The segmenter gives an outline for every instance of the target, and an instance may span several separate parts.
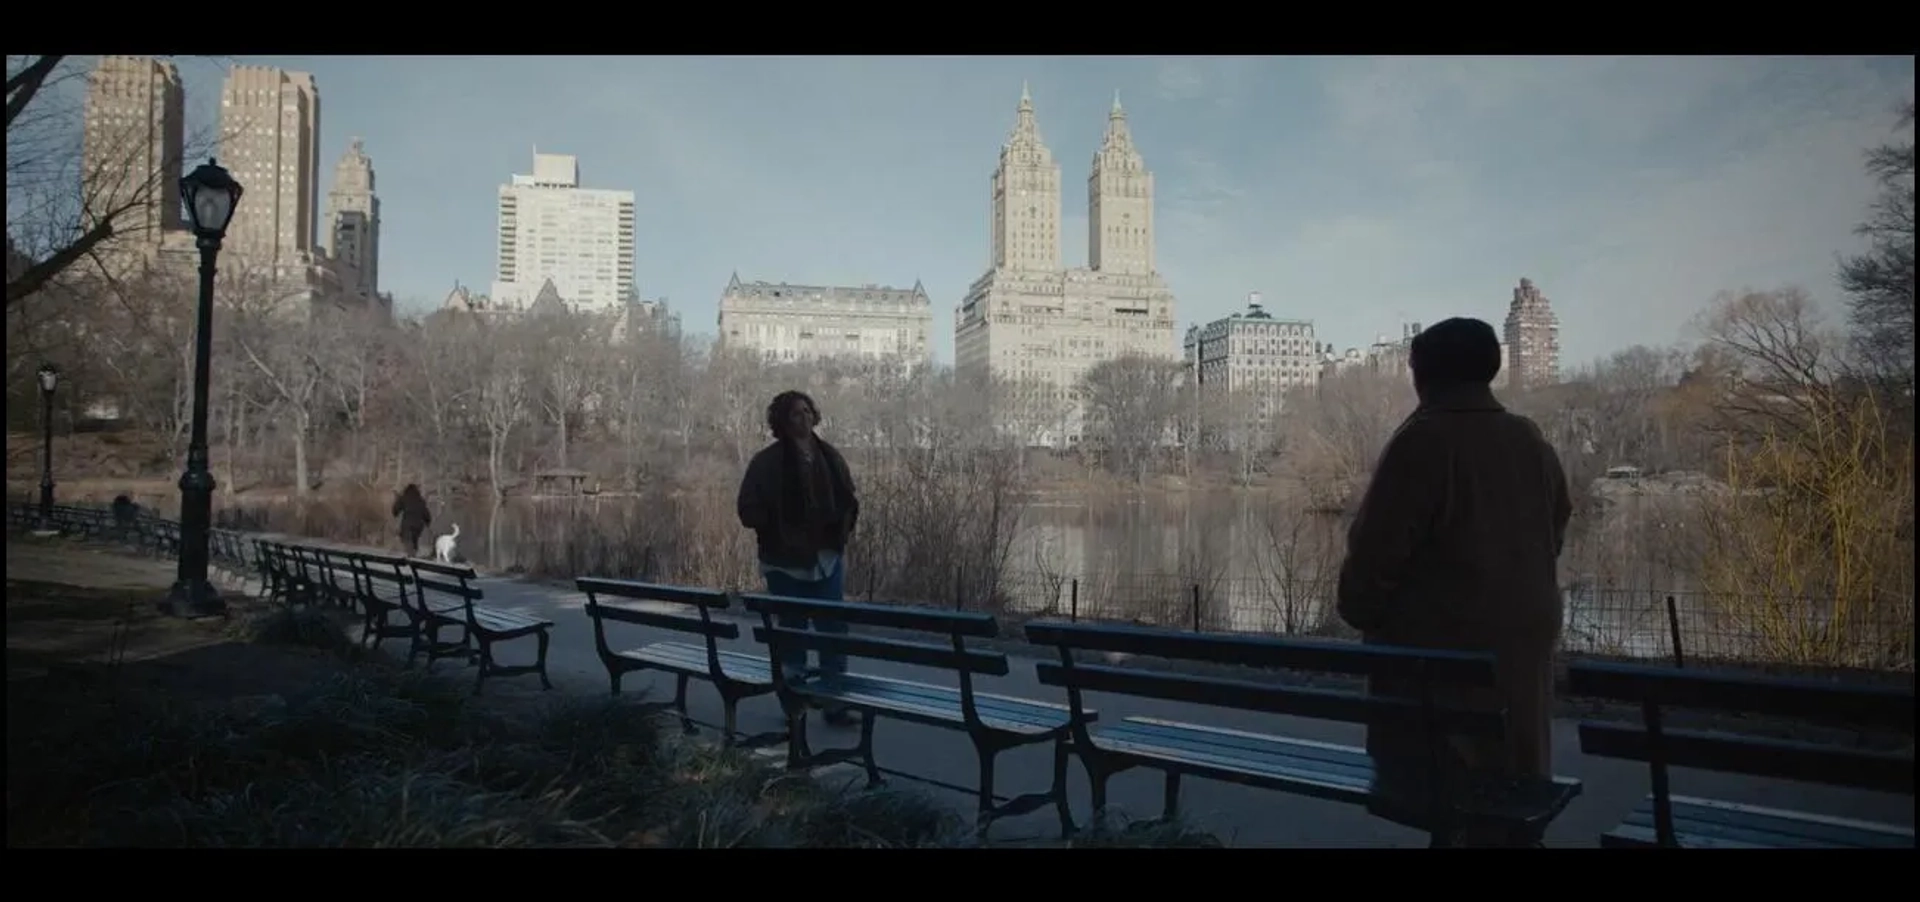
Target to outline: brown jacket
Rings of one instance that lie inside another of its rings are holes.
[[[809,509],[807,486],[794,480],[814,478],[812,473],[801,473],[790,449],[777,440],[756,454],[750,461],[739,488],[736,506],[741,525],[755,532],[760,561],[777,566],[801,568],[814,566],[822,549],[844,553],[859,517],[859,502],[850,469],[841,453],[824,439],[815,438],[823,463],[828,469],[828,490],[820,500],[824,509]]]
[[[1505,744],[1454,740],[1454,764],[1540,778],[1550,774],[1552,661],[1564,618],[1556,565],[1572,510],[1565,474],[1556,453],[1530,419],[1507,412],[1484,386],[1431,392],[1388,442],[1349,533],[1347,556],[1339,574],[1338,611],[1370,643],[1496,653],[1501,685],[1496,699],[1509,713]],[[1369,729],[1368,748],[1377,768],[1382,793],[1425,783],[1426,743],[1417,729],[1377,726]],[[1375,679],[1372,692],[1404,696],[1416,688]],[[1447,692],[1449,700],[1468,701],[1467,693]]]

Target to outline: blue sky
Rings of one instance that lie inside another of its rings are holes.
[[[1832,304],[1835,258],[1860,246],[1852,232],[1874,192],[1860,165],[1864,149],[1892,137],[1895,105],[1912,94],[1913,58],[1143,58],[249,57],[236,60],[313,72],[322,95],[323,195],[350,136],[362,137],[375,164],[383,207],[382,280],[405,307],[437,303],[457,280],[483,290],[493,277],[496,186],[530,167],[533,149],[578,155],[586,185],[635,191],[641,294],[669,298],[691,331],[710,332],[726,278],[908,285],[921,278],[934,299],[936,356],[950,361],[952,308],[988,263],[989,178],[1024,81],[1031,85],[1042,133],[1063,168],[1064,258],[1085,265],[1085,178],[1116,89],[1157,183],[1158,266],[1177,294],[1180,327],[1235,311],[1256,290],[1272,312],[1314,319],[1321,340],[1352,347],[1409,322],[1472,314],[1498,324],[1518,278],[1532,277],[1561,316],[1564,359],[1577,363],[1636,342],[1673,342],[1717,290],[1798,284]],[[219,65],[184,65],[190,119],[208,123],[218,104]]]

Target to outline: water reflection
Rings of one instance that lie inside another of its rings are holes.
[[[1340,516],[1304,511],[1255,490],[1043,498],[1030,503],[992,589],[995,608],[1021,613],[1144,623],[1214,631],[1348,635],[1332,611],[1331,598],[1344,540]],[[491,569],[558,575],[584,574],[743,586],[756,584],[751,537],[719,512],[699,508],[717,503],[716,498],[665,500],[601,495],[511,500],[496,508],[483,497],[437,510],[431,533],[438,536],[461,523],[460,556]],[[1664,588],[1618,591],[1580,587],[1568,593],[1564,643],[1571,650],[1640,657],[1671,656],[1675,628],[1666,609]],[[1683,647],[1706,654],[1741,654],[1751,641],[1723,622],[1695,594],[1678,592],[1675,613]],[[986,586],[971,585],[940,598],[890,600],[953,604],[955,594],[984,594]],[[866,581],[852,580],[849,593],[864,598]],[[702,523],[698,534],[683,524]]]

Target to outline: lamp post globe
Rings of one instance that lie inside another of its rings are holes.
[[[224,615],[227,606],[208,580],[212,498],[216,483],[211,473],[207,439],[216,262],[225,234],[243,193],[241,185],[212,159],[180,179],[182,202],[200,253],[199,294],[196,318],[192,424],[185,471],[181,478],[181,536],[177,580],[160,606],[164,612],[185,617]]]
[[[210,239],[217,244],[222,240],[236,210],[243,191],[242,186],[232,178],[230,173],[214,160],[210,160],[182,178],[180,184],[182,201],[191,229],[203,242]]]
[[[53,519],[54,495],[54,483],[52,475],[52,418],[54,393],[58,382],[58,370],[52,363],[40,365],[36,373],[39,388],[42,396],[43,444],[43,472],[40,484],[39,510],[40,526],[42,530],[52,529]]]

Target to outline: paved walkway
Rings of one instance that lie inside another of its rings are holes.
[[[1427,835],[1373,817],[1357,807],[1198,779],[1182,781],[1181,809],[1190,821],[1238,847],[1424,847]],[[1551,846],[1591,847],[1648,793],[1645,766],[1580,754],[1573,720],[1555,721],[1556,773],[1582,778],[1585,791],[1555,823],[1546,839]],[[558,692],[607,692],[607,677],[595,651],[582,593],[519,579],[481,578],[487,605],[543,616],[556,622],[548,665]],[[1673,772],[1675,792],[1907,825],[1914,823],[1912,798],[1680,769]],[[1089,702],[1107,721],[1129,716],[1159,717],[1334,743],[1363,744],[1364,728],[1305,719],[1089,693]],[[882,719],[876,728],[877,761],[883,767],[964,787],[977,784],[977,758],[960,733]],[[1051,772],[1051,749],[1037,747],[1008,752],[998,758],[996,792],[1003,797],[1046,788]],[[1139,817],[1158,816],[1162,786],[1157,772],[1136,769],[1110,781],[1110,806]],[[980,679],[981,691],[1038,699],[1063,699],[1059,690],[1037,684],[1033,659],[1014,653],[1009,677]],[[1050,809],[995,824],[994,838],[1039,838],[1057,833],[1057,818]],[[781,728],[778,703],[768,696],[741,703],[739,729],[748,734]],[[609,624],[609,643],[618,649],[687,637],[632,625]],[[707,723],[720,723],[721,707],[712,687],[696,682],[689,691],[691,716]],[[671,699],[673,680],[643,671],[627,675],[622,687],[629,693],[646,687],[654,700]],[[808,732],[815,748],[857,742],[857,729],[830,728],[816,718]],[[1085,824],[1089,808],[1087,780],[1076,761],[1070,777],[1075,820]],[[856,670],[915,679],[920,668],[856,660]],[[971,817],[971,797],[898,780],[947,800]],[[505,664],[532,657],[532,642],[512,642],[500,647]],[[509,681],[537,684],[536,676],[488,680],[488,692]],[[748,637],[724,647],[747,652],[760,647]],[[449,672],[455,665],[441,661],[437,668]]]

